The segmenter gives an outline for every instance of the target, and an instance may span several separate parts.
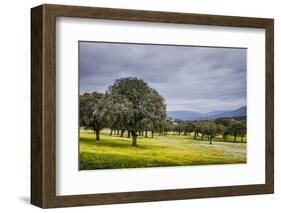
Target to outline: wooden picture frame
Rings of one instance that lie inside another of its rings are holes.
[[[31,9],[31,124],[31,203],[39,207],[45,208],[92,205],[157,201],[228,196],[263,194],[274,193],[274,30],[274,19],[208,15],[134,10],[101,8],[73,6],[53,5],[45,4]],[[265,29],[266,41],[266,70],[266,135],[265,139],[266,143],[266,153],[265,184],[200,188],[163,190],[153,191],[140,191],[130,192],[59,196],[56,195],[56,66],[56,17],[88,18],[118,20],[185,24],[238,27],[257,28]]]

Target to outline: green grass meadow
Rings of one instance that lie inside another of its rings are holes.
[[[247,143],[232,142],[233,139],[230,137],[227,142],[223,142],[222,138],[220,137],[215,138],[211,146],[207,140],[199,140],[201,139],[194,140],[192,135],[175,135],[171,133],[167,135],[161,136],[154,134],[154,138],[149,137],[147,138],[139,136],[137,139],[138,146],[136,147],[131,146],[132,139],[127,137],[127,133],[122,137],[115,135],[110,136],[108,130],[102,131],[100,135],[100,141],[95,141],[95,135],[93,132],[89,131],[80,130],[80,170],[107,169],[134,168],[156,167],[179,166],[199,165],[222,164],[227,164],[246,163],[246,151]]]

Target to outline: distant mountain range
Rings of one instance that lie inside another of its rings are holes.
[[[223,117],[242,117],[247,116],[247,107],[246,106],[230,111],[213,111],[208,113],[202,114],[204,113],[200,113],[193,111],[168,111],[167,113],[169,118],[184,120],[205,120],[218,118]]]

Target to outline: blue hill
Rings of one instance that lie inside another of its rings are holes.
[[[243,117],[247,116],[247,107],[245,106],[231,111],[214,111],[203,114],[204,113],[200,113],[193,111],[169,111],[167,112],[168,116],[169,117],[173,119],[188,120],[202,120],[213,119],[223,117]]]

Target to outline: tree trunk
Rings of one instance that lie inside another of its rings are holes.
[[[110,131],[110,136],[112,136],[113,130]]]
[[[130,138],[131,131],[129,129],[128,132],[128,138]]]
[[[208,137],[210,138],[209,143],[211,146],[212,144],[212,136]]]
[[[99,141],[100,139],[100,130],[96,130],[96,140]]]
[[[202,141],[204,136],[204,135],[202,133],[201,138]]]
[[[137,146],[137,135],[135,131],[131,131],[132,137],[132,146]]]
[[[151,131],[151,135],[153,139],[154,136],[154,131]]]
[[[119,130],[117,130],[117,135],[119,135]]]
[[[147,130],[145,130],[145,138],[147,138]]]
[[[236,142],[237,134],[234,134],[234,142]]]
[[[123,135],[125,131],[126,130],[122,130],[121,133],[121,135],[119,136],[123,137]]]

